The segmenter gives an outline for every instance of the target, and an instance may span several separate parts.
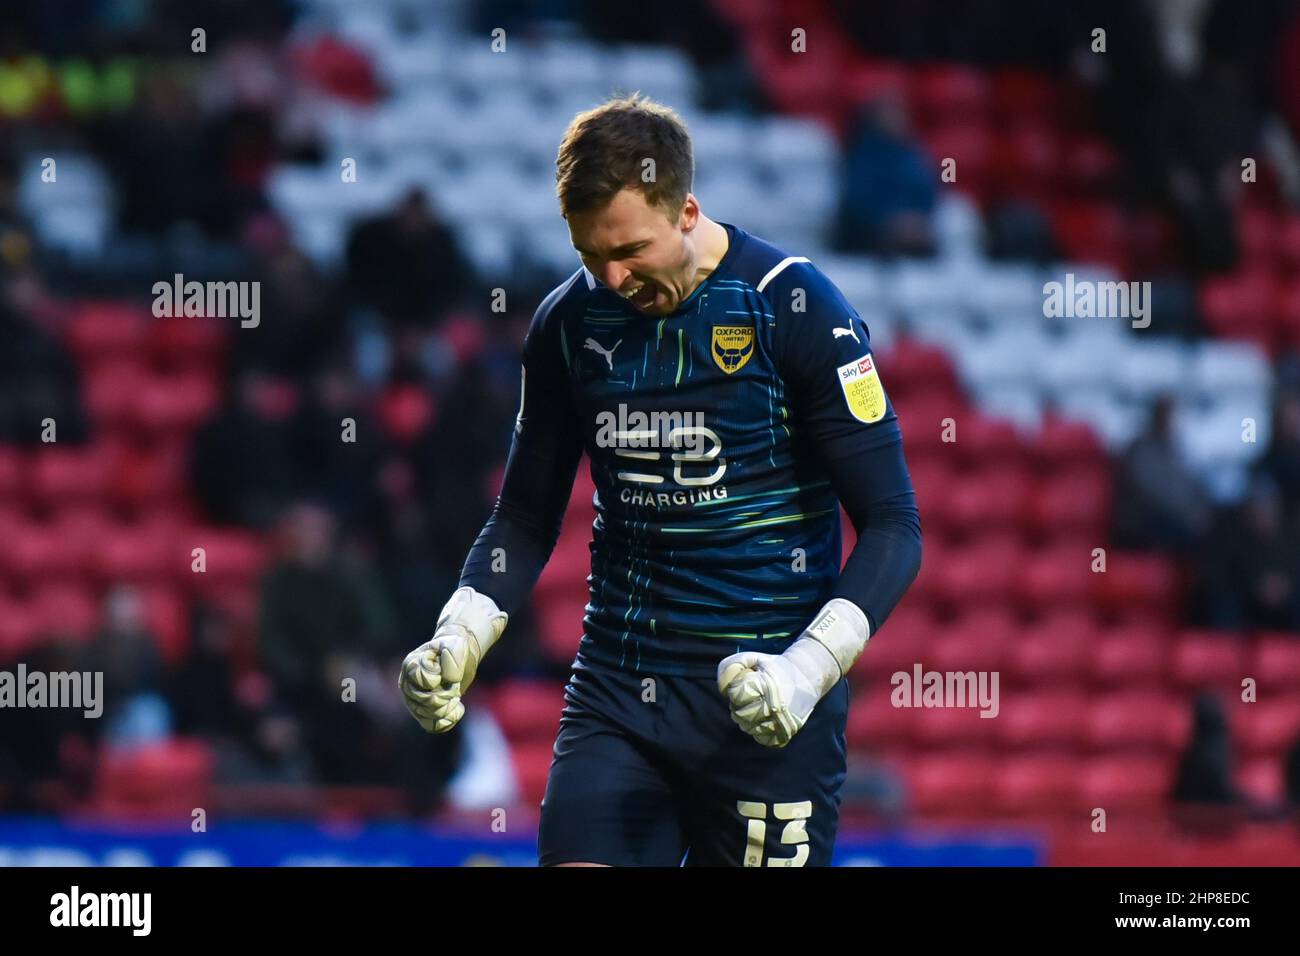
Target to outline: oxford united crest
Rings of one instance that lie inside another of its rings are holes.
[[[712,330],[712,356],[716,365],[726,374],[733,374],[745,365],[752,357],[754,344],[754,329],[749,326],[714,326]]]

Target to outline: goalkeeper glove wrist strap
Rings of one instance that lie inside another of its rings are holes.
[[[842,598],[835,598],[828,602],[801,636],[785,653],[815,687],[820,697],[830,690],[849,670],[860,655],[870,636],[870,625],[864,612],[852,602]]]

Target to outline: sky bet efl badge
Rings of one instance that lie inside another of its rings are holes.
[[[837,368],[839,379],[849,408],[855,418],[865,423],[875,423],[884,416],[886,408],[885,393],[871,354]]]
[[[754,342],[754,330],[752,326],[714,326],[712,330],[712,345],[711,352],[716,365],[727,374],[733,374],[745,365],[752,357]]]

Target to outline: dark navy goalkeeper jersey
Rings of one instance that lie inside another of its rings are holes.
[[[513,498],[546,515],[516,515],[554,533],[579,455],[587,452],[596,489],[588,599],[579,654],[584,661],[638,671],[677,674],[712,674],[721,658],[744,649],[777,654],[792,642],[835,591],[841,560],[839,504],[833,476],[836,462],[895,445],[899,464],[884,485],[910,497],[897,422],[870,348],[867,326],[838,290],[814,265],[724,222],[730,242],[718,267],[670,316],[645,316],[582,268],[540,305],[525,342],[523,395],[499,510]],[[462,580],[501,601],[488,557],[472,553]],[[889,607],[867,608],[876,624]],[[479,543],[490,543],[495,513]]]

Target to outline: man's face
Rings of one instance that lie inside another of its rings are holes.
[[[690,194],[676,221],[670,221],[662,209],[647,205],[644,195],[636,189],[624,188],[604,208],[572,215],[568,221],[572,243],[579,253],[586,268],[605,285],[622,295],[640,312],[650,315],[668,315],[693,291],[694,256],[691,235],[699,218],[699,206]]]

